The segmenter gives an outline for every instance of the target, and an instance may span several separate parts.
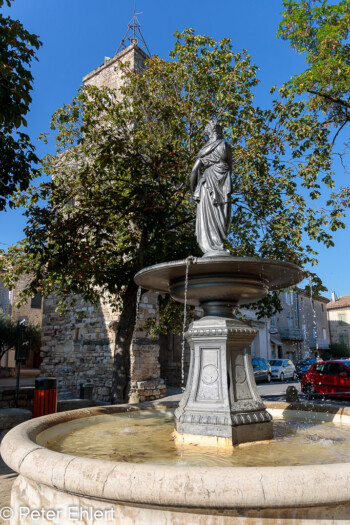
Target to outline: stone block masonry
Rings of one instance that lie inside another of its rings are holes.
[[[159,348],[159,339],[154,339],[145,332],[145,323],[147,319],[158,315],[158,294],[151,292],[146,292],[141,298],[138,310],[138,314],[131,350],[131,372],[130,395],[130,402],[136,402],[149,401],[161,398],[166,394],[166,387],[163,379],[160,378]]]
[[[78,397],[81,383],[92,382],[94,386],[93,398],[103,401],[110,402],[111,393],[115,334],[119,319],[119,315],[108,302],[101,301],[99,305],[94,306],[89,305],[78,299],[76,305],[63,316],[56,314],[57,298],[53,295],[44,302],[42,345],[43,361],[41,365],[41,375],[57,377],[58,383],[58,392],[60,399]],[[131,368],[130,401],[135,402],[162,398],[166,392],[164,381],[160,378],[159,351],[159,341],[153,339],[145,333],[144,327],[147,317],[154,316],[157,312],[157,295],[151,292],[147,292],[141,298],[138,317],[131,347]]]
[[[20,387],[18,395],[18,407],[22,409],[33,410],[34,396],[34,387],[30,386],[26,387]],[[0,388],[0,409],[15,409],[15,387],[10,387],[4,387]]]

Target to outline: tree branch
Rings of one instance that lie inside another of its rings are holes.
[[[328,94],[323,93],[311,90],[306,90],[308,91],[308,93],[322,97],[335,103],[343,106],[349,109],[350,109],[350,103],[349,103],[346,101],[339,98],[335,98]]]
[[[337,137],[340,132],[344,127],[347,124],[348,120],[346,120],[339,128],[336,133],[333,139],[331,144],[332,148],[333,148],[335,141]]]

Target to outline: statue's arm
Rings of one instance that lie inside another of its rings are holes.
[[[192,197],[195,191],[197,186],[200,173],[200,169],[202,165],[202,163],[201,159],[197,159],[192,169],[190,179],[190,184]]]

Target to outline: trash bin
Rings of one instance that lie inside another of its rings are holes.
[[[57,412],[57,379],[53,377],[40,377],[35,380],[34,404],[33,417],[37,417]]]
[[[92,400],[93,396],[93,383],[89,382],[87,383],[80,383],[80,399],[85,399]]]

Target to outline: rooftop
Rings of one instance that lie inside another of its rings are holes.
[[[330,301],[327,305],[327,309],[332,309],[346,307],[350,307],[350,295],[346,295],[341,297],[335,301]]]

